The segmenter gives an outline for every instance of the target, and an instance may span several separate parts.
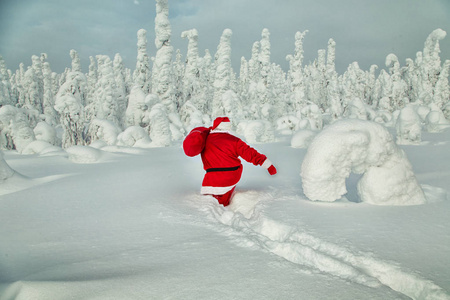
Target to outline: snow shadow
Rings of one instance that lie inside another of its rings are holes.
[[[251,192],[241,193],[242,202],[247,198],[254,206],[248,213],[238,210],[233,212],[233,207],[224,207],[215,202],[212,197],[200,196],[195,200],[197,208],[206,215],[210,222],[207,226],[221,234],[227,236],[231,241],[240,246],[263,250],[275,255],[301,267],[312,273],[321,273],[372,288],[388,288],[413,299],[446,299],[447,295],[443,289],[432,282],[420,277],[415,273],[408,270],[403,270],[398,264],[374,257],[372,253],[367,253],[346,247],[323,240],[300,228],[295,228],[266,216],[264,212],[264,203],[275,200],[275,196],[268,192]],[[358,181],[358,176],[351,177],[349,182]]]
[[[357,185],[359,181],[363,176],[363,174],[359,174],[351,173],[347,179],[346,180],[346,186],[347,192],[344,196],[347,200],[351,202],[358,203],[362,202],[357,190]]]

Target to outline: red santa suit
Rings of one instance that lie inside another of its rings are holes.
[[[270,174],[273,175],[277,172],[275,168],[265,155],[259,153],[237,137],[229,133],[231,127],[231,123],[227,117],[222,117],[216,119],[209,135],[206,141],[205,147],[201,154],[203,165],[206,172],[202,183],[201,194],[213,195],[219,202],[225,206],[229,204],[234,189],[241,177],[243,169],[240,158],[241,157],[246,161],[255,165],[260,165],[268,169]]]

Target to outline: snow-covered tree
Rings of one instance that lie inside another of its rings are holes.
[[[343,108],[340,96],[338,77],[335,67],[335,54],[336,44],[333,39],[329,39],[328,44],[327,54],[326,69],[326,76],[325,74],[327,84],[326,87],[326,106],[328,109],[332,119],[335,120],[339,119],[343,113]]]
[[[446,60],[439,75],[438,80],[435,86],[434,90],[433,103],[442,110],[449,102],[450,100],[450,90],[448,76],[449,78],[450,64],[450,60]]]
[[[87,122],[91,122],[90,121],[94,116],[95,118],[95,113],[96,109],[95,108],[96,86],[98,78],[97,68],[97,64],[95,58],[91,56],[90,55],[90,60],[89,71],[87,75],[87,94],[85,104],[85,118]]]
[[[155,104],[152,108],[148,116],[149,120],[149,126],[150,132],[149,134],[153,145],[157,147],[165,147],[171,145],[171,139],[170,122],[167,115],[165,106],[162,104]]]
[[[175,92],[174,88],[172,63],[173,47],[171,46],[165,46],[160,49],[157,52],[153,66],[152,73],[152,93],[158,95],[162,102],[166,107],[168,111],[172,112],[176,112],[175,97]]]
[[[117,138],[121,131],[120,127],[116,124],[110,121],[106,120],[96,119],[92,119],[89,125],[87,140],[91,143],[99,140],[104,142],[108,145],[115,145],[117,141]]]
[[[264,28],[261,35],[261,39],[260,43],[261,49],[259,56],[259,60],[261,68],[261,77],[263,81],[264,85],[268,86],[268,81],[270,70],[271,65],[270,58],[271,54],[270,33],[268,29]]]
[[[172,64],[173,48],[170,44],[171,28],[168,16],[169,15],[168,0],[156,0],[155,34],[155,43],[157,50],[156,56],[153,64],[152,75],[152,93],[158,95],[164,105],[169,113],[175,112],[177,108],[175,102],[175,95]]]
[[[139,86],[134,86],[131,91],[125,116],[125,123],[126,127],[132,126],[136,126],[145,127],[149,125],[144,120],[146,112],[148,109],[146,102],[146,95]]]
[[[423,56],[423,68],[424,74],[428,80],[431,86],[434,87],[438,79],[438,75],[441,70],[441,66],[439,41],[446,37],[446,32],[441,29],[436,29],[428,36],[426,40],[424,45]]]
[[[411,105],[408,105],[401,110],[398,117],[396,121],[397,144],[417,144],[421,142],[421,129],[422,127],[420,118],[416,111],[415,106]]]
[[[150,60],[147,53],[147,42],[146,33],[147,33],[145,29],[140,29],[137,33],[137,37],[138,41],[137,44],[138,52],[137,57],[136,68],[133,74],[133,78],[134,84],[141,88],[144,93],[147,94],[151,92],[151,79],[150,64]]]
[[[175,61],[173,63],[173,72],[174,92],[175,104],[178,111],[182,106],[186,100],[185,101],[184,92],[184,86],[183,82],[185,70],[185,63],[184,63],[180,49],[177,49],[175,57]]]
[[[28,144],[35,140],[35,136],[32,128],[35,124],[31,124],[27,109],[23,108],[19,108],[9,105],[0,107],[0,148],[2,149],[17,150],[20,154]],[[33,120],[34,123],[37,120]]]
[[[62,145],[63,148],[67,148],[76,145],[85,145],[84,136],[84,108],[82,100],[84,96],[85,90],[82,88],[80,82],[85,84],[86,80],[84,75],[78,72],[69,72],[65,83],[61,86],[57,95],[56,94],[55,109],[60,115],[60,122],[63,128]]]
[[[3,105],[9,105],[13,104],[13,100],[11,98],[12,91],[11,88],[10,77],[7,70],[5,63],[2,56],[0,54],[0,107]]]
[[[222,34],[217,50],[215,57],[216,67],[214,83],[214,95],[211,115],[213,119],[216,117],[224,115],[225,111],[223,106],[222,99],[223,94],[231,88],[231,75],[232,71],[231,62],[231,39],[232,33],[231,29],[225,29]]]
[[[294,56],[290,55],[286,58],[289,62],[290,66],[289,73],[291,88],[292,95],[290,101],[292,107],[292,111],[299,111],[306,104],[305,87],[303,71],[303,58],[304,60],[303,40],[305,36],[308,31],[307,30],[303,32],[296,32],[295,37],[295,47]]]
[[[352,62],[348,67],[346,71],[342,76],[342,98],[344,109],[354,98],[364,99],[365,92],[366,78],[365,72],[361,70],[357,62]],[[389,79],[390,79],[389,75],[387,74]],[[389,92],[391,93],[391,88]]]
[[[124,108],[124,105],[121,106],[119,99],[121,95],[118,93],[114,75],[113,63],[109,57],[105,55],[97,55],[98,69],[98,78],[96,86],[95,103],[95,116],[96,118],[110,121],[119,126],[121,117],[120,114],[124,112],[119,110]]]
[[[72,69],[72,72],[82,72],[80,59],[77,51],[72,49],[71,51],[70,49],[70,54],[72,61],[71,65]]]
[[[182,32],[182,38],[187,38],[189,42],[188,43],[188,47],[186,59],[186,64],[183,81],[183,93],[185,101],[191,101],[195,106],[199,100],[197,94],[198,96],[198,89],[200,85],[199,80],[200,72],[198,64],[199,57],[198,48],[198,33],[196,29],[191,30]]]
[[[44,86],[43,103],[43,112],[44,118],[47,123],[52,125],[56,125],[59,118],[55,109],[54,108],[55,101],[53,91],[53,87],[52,72],[50,68],[50,64],[47,62],[43,62],[43,82]]]
[[[127,106],[127,97],[126,76],[125,69],[123,61],[121,56],[117,53],[114,58],[113,64],[114,76],[116,87],[116,97],[115,101],[118,108],[117,114],[118,120],[118,124],[122,128],[124,128],[125,122],[125,113]]]
[[[211,105],[213,97],[214,91],[213,85],[215,73],[213,66],[212,57],[208,49],[206,49],[204,56],[199,58],[199,64],[198,62],[199,70],[199,79],[198,81],[199,85],[196,91],[196,95],[195,104],[200,111],[204,114],[211,115]]]
[[[393,54],[389,54],[386,58],[385,65],[386,63],[386,67],[389,67],[389,71],[392,83],[391,102],[391,106],[395,109],[401,109],[410,101],[406,97],[406,93],[408,88],[406,82],[402,78],[399,62],[397,56]]]
[[[438,79],[439,74],[441,70],[441,63],[439,54],[440,52],[439,41],[446,37],[446,32],[441,29],[436,29],[428,36],[424,44],[423,52],[417,52],[416,63],[418,67],[418,96],[421,103],[429,104],[432,100],[434,87]]]

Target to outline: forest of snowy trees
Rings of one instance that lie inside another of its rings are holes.
[[[210,125],[213,118],[224,115],[229,116],[236,131],[250,142],[271,142],[278,135],[289,135],[301,130],[320,130],[326,125],[343,118],[355,118],[374,121],[397,129],[397,142],[410,143],[420,142],[421,130],[439,131],[450,121],[449,59],[441,63],[439,43],[447,34],[441,29],[434,30],[425,41],[423,51],[417,52],[415,59],[407,59],[403,67],[394,53],[387,56],[385,70],[374,65],[367,71],[361,70],[357,62],[350,64],[344,74],[337,74],[335,67],[335,42],[330,38],[327,49],[320,49],[316,59],[305,66],[303,60],[303,42],[308,31],[297,32],[293,40],[293,54],[286,56],[290,66],[287,72],[271,61],[270,31],[263,28],[260,41],[254,42],[250,60],[242,59],[238,75],[231,66],[232,30],[224,29],[214,56],[207,50],[201,56],[198,49],[198,32],[194,28],[181,34],[188,44],[186,56],[171,46],[171,26],[169,20],[168,0],[156,0],[155,37],[156,52],[154,57],[150,57],[147,51],[146,29],[137,31],[137,63],[134,71],[126,68],[119,53],[112,59],[105,55],[90,57],[89,73],[83,74],[77,51],[71,50],[72,65],[61,74],[53,73],[46,54],[32,57],[32,65],[26,69],[23,62],[15,73],[9,70],[0,55],[0,149],[14,149],[21,153],[33,142],[67,148],[76,145],[89,145],[97,141],[110,145],[162,147],[182,139],[191,128],[201,125]]]

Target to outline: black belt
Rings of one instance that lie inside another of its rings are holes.
[[[210,172],[227,171],[232,171],[237,170],[241,167],[239,166],[235,166],[237,167],[220,168],[212,168],[206,169],[206,172]]]

